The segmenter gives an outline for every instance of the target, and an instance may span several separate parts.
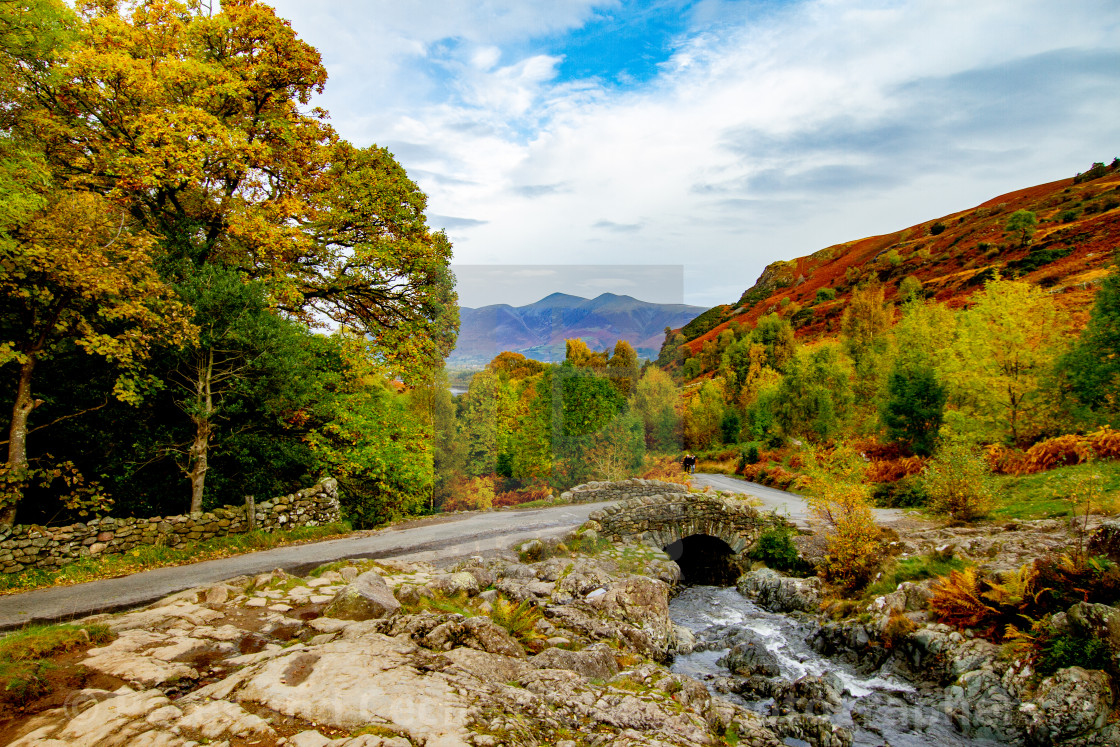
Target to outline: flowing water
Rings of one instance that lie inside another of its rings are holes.
[[[843,707],[829,719],[853,732],[855,746],[863,747],[960,747],[997,746],[997,742],[968,738],[956,730],[948,718],[938,707],[940,700],[937,690],[914,685],[894,673],[862,674],[848,664],[824,657],[812,650],[806,642],[814,627],[790,616],[763,610],[731,588],[711,586],[692,586],[684,589],[669,605],[672,621],[691,630],[701,643],[718,641],[726,628],[747,628],[763,640],[767,649],[777,656],[783,679],[791,681],[803,676],[833,674],[844,684]],[[702,650],[675,658],[672,670],[710,684],[715,677],[728,677],[730,672],[716,661],[728,652],[725,646],[717,650]],[[772,699],[749,701],[737,694],[720,694],[767,716],[775,704]],[[800,740],[786,739],[788,745],[805,745]]]

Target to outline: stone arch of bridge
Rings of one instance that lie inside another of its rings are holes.
[[[629,499],[592,513],[590,519],[594,529],[615,540],[635,540],[666,550],[681,565],[687,581],[694,583],[725,583],[729,576],[746,565],[745,552],[755,543],[763,529],[774,521],[773,517],[762,515],[746,501],[726,495],[677,493]],[[697,573],[705,579],[687,578],[686,566],[693,567],[694,577]]]

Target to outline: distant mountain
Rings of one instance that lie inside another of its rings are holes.
[[[658,304],[641,301],[630,296],[605,293],[592,300],[561,293],[554,293],[534,303],[518,307],[502,304],[473,308],[461,307],[460,312],[461,324],[457,347],[448,359],[449,366],[483,365],[502,351],[518,352],[536,360],[559,361],[565,357],[565,339],[582,338],[594,350],[612,349],[619,338],[631,342],[641,358],[655,358],[662,343],[666,327],[676,328],[686,324],[705,309],[700,307],[677,304]]]

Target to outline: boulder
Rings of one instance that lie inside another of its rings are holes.
[[[366,620],[390,617],[400,609],[400,604],[394,596],[392,591],[381,576],[375,572],[369,571],[358,576],[350,583],[338,592],[324,610],[324,616],[343,620]]]
[[[613,586],[604,593],[593,598],[587,598],[583,603],[607,618],[627,623],[644,632],[650,637],[652,643],[662,654],[667,653],[672,637],[672,626],[668,612],[669,586],[664,582],[642,576],[631,576],[621,583]]]
[[[796,713],[828,714],[839,712],[843,705],[842,696],[843,684],[835,674],[831,672],[820,676],[806,675],[791,683],[778,683],[770,693],[775,700],[774,709],[781,715]]]
[[[419,640],[425,647],[439,651],[448,651],[454,648],[464,646],[495,654],[519,658],[524,657],[525,653],[520,644],[503,628],[487,617],[462,618],[460,615],[437,626]]]
[[[820,593],[821,579],[815,577],[804,579],[785,577],[768,567],[746,573],[738,579],[736,586],[739,593],[755,601],[760,607],[775,612],[814,612],[819,610],[821,598]]]
[[[687,655],[692,653],[698,647],[698,642],[696,637],[691,630],[680,625],[674,624],[672,632],[671,651],[674,655]]]
[[[1110,648],[1114,655],[1120,654],[1120,609],[1108,605],[1080,602],[1067,609],[1065,620],[1072,632],[1081,635],[1086,635],[1099,638],[1109,643]]]
[[[1109,677],[1101,671],[1071,667],[1058,671],[1054,676],[1044,679],[1031,702],[1023,705],[1020,710],[1029,718],[1027,728],[1034,742],[1041,744],[1052,744],[1082,736],[1101,729],[1105,726],[1113,701]]]
[[[728,653],[716,662],[725,666],[734,674],[746,677],[757,675],[772,677],[780,675],[780,669],[777,657],[767,649],[762,641],[754,635],[750,635],[747,640],[734,645]]]
[[[1087,546],[1088,552],[1094,555],[1103,555],[1115,562],[1120,562],[1120,518],[1113,518],[1104,521],[1094,530],[1089,539]]]
[[[478,580],[471,572],[462,571],[455,573],[440,575],[431,580],[427,585],[447,596],[454,596],[460,593],[464,593],[468,596],[474,596],[478,594],[480,589]]]
[[[617,674],[619,669],[611,649],[601,642],[577,652],[558,648],[548,648],[529,659],[533,666],[542,669],[564,669],[573,671],[588,679],[606,680]]]

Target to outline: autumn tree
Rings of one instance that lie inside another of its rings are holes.
[[[634,413],[625,413],[617,416],[592,437],[589,442],[586,457],[594,476],[598,479],[614,481],[624,479],[632,474],[641,464],[645,449],[642,422]]]
[[[1021,247],[1027,246],[1030,242],[1034,234],[1038,222],[1036,214],[1023,208],[1013,213],[1009,218],[1005,227],[1007,231],[1018,239]]]
[[[390,385],[376,349],[368,340],[356,335],[343,333],[336,340],[344,367],[337,391],[319,407],[324,424],[309,431],[306,437],[316,457],[321,471],[338,479],[345,514],[355,526],[362,528],[376,526],[394,517],[414,513],[421,508],[430,495],[433,472],[433,453],[422,421],[415,416],[409,399]]]
[[[848,592],[861,588],[871,580],[882,559],[882,540],[870,506],[870,488],[864,478],[865,465],[859,454],[846,445],[829,452],[809,450],[805,470],[808,477],[807,498],[813,523],[822,525],[827,549],[819,567],[823,578]]]
[[[612,384],[623,398],[629,397],[639,372],[638,359],[636,352],[629,342],[619,339],[616,344],[612,355],[607,364],[607,372],[610,377]]]
[[[458,322],[447,237],[428,228],[425,221],[426,198],[383,147],[358,148],[338,138],[326,122],[326,112],[309,105],[327,78],[318,54],[266,5],[254,0],[227,0],[219,13],[198,0],[149,0],[133,4],[81,2],[71,44],[50,57],[22,56],[10,69],[11,103],[4,112],[13,141],[40,143],[46,172],[65,190],[95,194],[125,216],[129,236],[152,236],[150,264],[165,282],[184,283],[207,267],[224,268],[265,289],[270,309],[312,325],[325,319],[359,330],[373,340],[378,361],[406,381],[419,381],[452,347]],[[55,4],[37,1],[21,7]]]
[[[585,482],[592,470],[585,456],[596,435],[620,414],[626,411],[626,402],[605,377],[595,375],[593,371],[566,363],[555,369],[553,378],[554,396],[553,402],[557,410],[557,428],[555,433],[554,446],[556,457],[562,461],[563,475],[570,483]]]
[[[552,480],[554,461],[554,430],[559,424],[559,409],[554,399],[553,368],[547,367],[529,381],[523,396],[525,414],[518,426],[510,435],[509,448],[512,458],[513,477],[524,482],[543,484]]]
[[[152,238],[98,195],[80,192],[54,192],[47,205],[0,244],[0,293],[5,298],[0,318],[0,363],[15,379],[15,395],[8,437],[8,456],[4,469],[11,490],[0,512],[0,526],[13,523],[22,484],[28,473],[27,437],[32,430],[29,416],[43,402],[33,393],[36,368],[72,347],[115,363],[120,371],[113,394],[122,401],[138,403],[146,380],[140,366],[155,344],[164,341],[175,343],[192,339],[193,331],[171,289],[161,281],[152,263]]]
[[[975,295],[973,305],[961,314],[950,362],[946,364],[945,375],[957,411],[949,413],[950,423],[960,433],[984,440],[1001,440],[1014,444],[1021,444],[1044,431],[1055,417],[1056,397],[1043,388],[1067,339],[1068,320],[1045,291],[1026,282],[998,279],[987,282],[983,292]]]
[[[466,445],[466,469],[468,474],[476,476],[486,475],[494,472],[500,448],[499,418],[500,412],[500,381],[494,373],[483,369],[472,378],[468,392],[462,396],[462,413],[460,417],[461,437]]]
[[[671,377],[657,367],[649,367],[635,385],[633,400],[633,409],[643,422],[646,446],[652,451],[663,453],[675,451],[680,448],[680,430],[679,397],[676,386]]]
[[[704,449],[720,442],[720,428],[725,410],[723,393],[711,380],[705,380],[695,392],[690,396],[684,409],[683,418],[684,441],[689,448]]]
[[[853,388],[861,428],[867,430],[877,425],[881,394],[886,380],[884,374],[889,369],[890,330],[893,319],[893,306],[884,301],[884,287],[876,281],[857,288],[852,294],[841,320],[841,336],[845,352],[850,356],[854,364]]]
[[[566,339],[566,352],[565,361],[578,368],[601,368],[607,365],[607,352],[593,352],[586,342],[580,338]]]
[[[814,441],[826,441],[838,435],[844,427],[853,405],[850,365],[836,344],[823,344],[809,350],[801,349],[788,365],[777,389],[773,406],[774,418],[786,435],[809,438]]]
[[[753,340],[764,347],[766,354],[766,365],[780,372],[788,362],[793,358],[796,347],[795,339],[792,327],[788,321],[775,314],[770,314],[759,319],[756,327],[752,334]]]

